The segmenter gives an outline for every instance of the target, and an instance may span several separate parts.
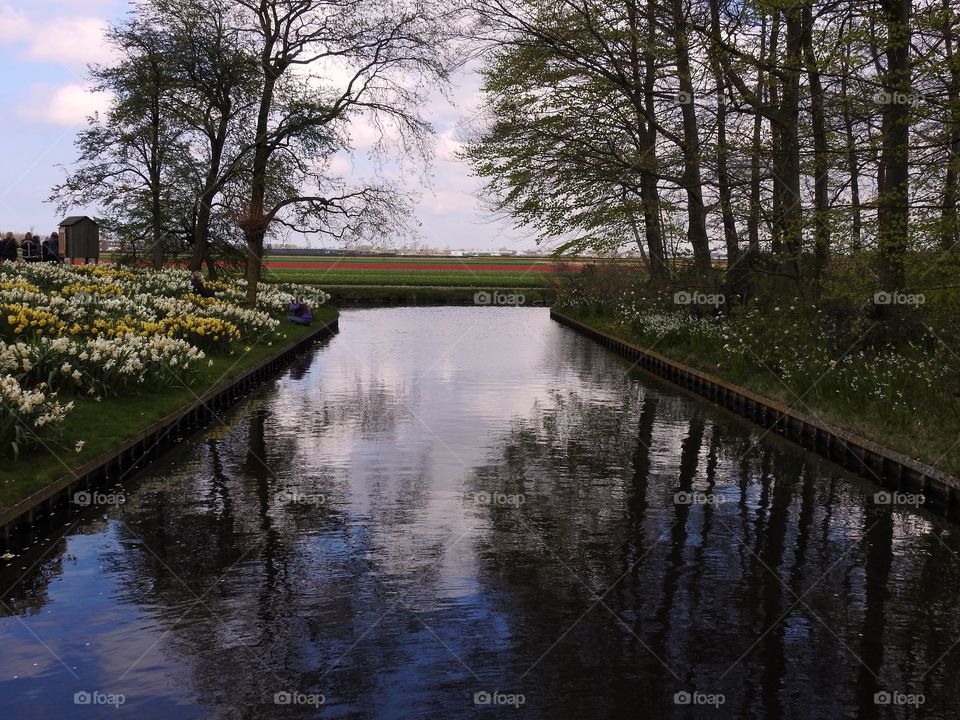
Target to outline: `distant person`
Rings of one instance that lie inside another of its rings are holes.
[[[192,291],[202,297],[209,298],[215,296],[212,290],[207,289],[203,281],[202,273],[198,271],[194,271],[191,277]]]
[[[289,311],[291,314],[287,319],[291,322],[299,325],[310,326],[313,318],[312,312],[307,304],[300,299],[296,299],[289,305]]]
[[[59,249],[59,237],[57,232],[53,232],[48,239],[44,240],[41,244],[41,254],[43,262],[60,262]]]
[[[15,239],[12,232],[8,232],[0,241],[0,261],[6,261],[15,262],[18,257],[18,244]]]
[[[39,262],[41,258],[41,252],[39,243],[30,232],[27,232],[21,244],[22,255],[25,262]]]

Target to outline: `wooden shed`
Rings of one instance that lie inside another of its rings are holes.
[[[98,224],[93,219],[86,216],[69,216],[59,223],[59,251],[61,258],[84,258],[86,262],[92,260],[99,260],[100,245]]]

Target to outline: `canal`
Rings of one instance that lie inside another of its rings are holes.
[[[955,718],[960,678],[960,540],[956,526],[927,512],[912,495],[878,495],[878,486],[632,368],[629,362],[550,320],[546,308],[443,308],[345,310],[339,333],[233,408],[222,420],[122,483],[92,496],[88,509],[43,528],[0,567],[0,706],[3,718],[286,718],[643,718]]]

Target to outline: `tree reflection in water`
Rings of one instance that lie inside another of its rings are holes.
[[[486,524],[479,543],[480,577],[489,592],[501,596],[511,652],[503,657],[514,677],[525,672],[523,688],[564,717],[629,716],[632,709],[645,708],[657,716],[686,715],[672,703],[675,690],[724,693],[723,717],[878,717],[874,694],[885,689],[925,694],[929,716],[949,717],[949,702],[941,689],[958,681],[957,664],[936,662],[960,634],[955,609],[958,580],[954,531],[942,521],[874,503],[875,486],[844,478],[832,465],[783,445],[754,444],[756,432],[710,412],[678,421],[677,400],[650,392],[621,408],[568,396],[517,424],[502,444],[502,453],[474,474],[466,502],[473,507],[473,492],[524,496],[523,504],[475,506]],[[672,495],[696,491],[727,502],[675,504]],[[931,625],[916,609],[932,604],[948,613]],[[604,713],[596,710],[597,697],[605,698]]]

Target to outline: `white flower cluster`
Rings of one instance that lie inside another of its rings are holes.
[[[49,392],[45,384],[41,384],[31,389],[23,387],[17,378],[10,375],[5,375],[0,378],[0,447],[4,452],[10,450],[15,458],[23,448],[38,442],[38,432],[48,427],[62,423],[67,414],[73,407],[73,402],[62,404],[56,401],[56,392]]]
[[[269,335],[280,325],[279,321],[266,312],[255,310],[221,302],[217,302],[195,313],[202,316],[222,319],[230,322],[237,327],[244,339],[256,341]]]
[[[277,285],[261,283],[258,286],[258,307],[270,313],[286,312],[291,302],[295,299],[300,299],[312,308],[319,307],[329,301],[331,296],[318,288],[311,286],[292,284]],[[245,293],[245,281],[238,281],[238,288]]]
[[[117,396],[141,387],[161,388],[190,384],[206,355],[199,347],[227,351],[233,343],[241,342],[249,349],[255,343],[271,344],[291,300],[298,297],[316,308],[330,298],[316,287],[260,285],[257,309],[246,307],[245,280],[209,282],[214,298],[202,298],[191,291],[190,273],[182,268],[148,269],[112,265],[74,266],[55,263],[0,263],[0,372],[3,406],[0,410],[0,455],[15,454],[39,439],[40,432],[60,424],[73,405],[56,402],[56,392],[101,397]]]
[[[80,341],[67,338],[39,338],[33,343],[7,343],[0,341],[0,371],[26,383],[45,382],[58,390],[72,390],[98,396],[116,396],[135,386],[163,386],[188,383],[206,354],[186,341],[160,336],[147,337],[127,335],[116,338],[90,338]]]

